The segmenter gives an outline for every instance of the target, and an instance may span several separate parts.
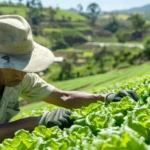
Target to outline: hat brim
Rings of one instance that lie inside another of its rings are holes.
[[[54,58],[55,58],[52,52],[47,48],[38,44],[39,43],[34,42],[34,50],[31,52],[27,54],[17,55],[10,55],[8,54],[0,53],[0,68],[8,68],[22,71],[27,72],[38,72],[42,71],[46,69],[54,62]]]

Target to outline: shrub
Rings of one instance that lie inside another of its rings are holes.
[[[99,36],[108,37],[112,36],[112,32],[111,32],[107,30],[97,30],[94,32],[96,36]]]
[[[130,41],[134,41],[142,39],[145,33],[142,31],[135,31],[137,32],[132,32],[129,38]]]
[[[52,41],[53,48],[55,49],[66,48],[69,44],[69,46],[73,46],[75,44],[80,44],[86,42],[87,42],[87,41],[86,37],[75,29],[61,29],[57,28],[55,29],[49,28],[45,28],[44,30],[44,34],[49,37],[50,41]]]
[[[52,48],[52,47],[51,43],[49,39],[42,36],[34,36],[34,39],[35,41],[43,46],[44,46],[48,48]]]
[[[61,64],[60,67],[61,67],[59,75],[59,80],[70,79],[72,78],[72,72],[73,66],[71,62],[69,60],[65,59],[64,60]]]
[[[146,56],[149,60],[150,58],[150,37],[147,37],[144,41],[144,50],[145,58]]]
[[[83,34],[92,34],[93,32],[91,28],[89,27],[80,27],[76,28],[77,31]]]
[[[119,28],[119,23],[115,17],[111,17],[113,18],[110,18],[110,20],[108,24],[103,28],[106,30],[108,30],[112,32],[113,33],[117,32],[117,31]]]
[[[67,48],[68,46],[68,45],[65,41],[63,36],[63,32],[59,29],[57,29],[45,28],[44,31],[44,33],[49,39],[52,43],[52,49],[57,50],[55,49]]]
[[[52,49],[56,50],[57,49],[67,48],[68,46],[68,45],[63,39],[61,40],[55,40],[55,42],[53,42]]]
[[[81,35],[83,34],[79,34],[77,35],[64,35],[64,38],[66,42],[67,42],[69,46],[72,46],[76,44],[80,44],[84,43],[88,41],[85,37],[86,36]]]
[[[63,29],[62,32],[63,30],[63,35],[66,42],[69,46],[74,46],[72,45],[84,43],[88,41],[86,37],[82,34],[76,30],[74,29]]]
[[[121,30],[119,30],[116,34],[116,36],[118,40],[118,42],[124,43],[124,42],[128,41],[130,34],[129,32]]]

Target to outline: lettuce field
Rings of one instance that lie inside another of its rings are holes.
[[[25,130],[20,130],[15,133],[15,137],[12,139],[5,139],[0,145],[0,150],[150,150],[150,76],[145,77],[136,79],[130,82],[126,82],[123,84],[118,84],[114,87],[109,89],[104,89],[100,91],[94,91],[98,93],[116,92],[120,90],[125,90],[129,89],[134,90],[138,93],[140,101],[136,102],[132,99],[128,97],[124,97],[120,102],[115,102],[108,104],[99,101],[99,102],[91,104],[87,107],[83,107],[79,109],[71,109],[72,113],[71,117],[75,120],[73,124],[70,128],[65,128],[62,130],[56,126],[51,128],[47,128],[44,126],[39,126],[31,133]],[[28,113],[22,115],[21,117],[33,116],[37,116],[41,115],[44,111],[49,110],[55,109],[55,107],[51,105],[40,109],[36,109]]]

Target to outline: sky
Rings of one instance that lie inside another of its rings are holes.
[[[82,4],[82,5],[84,9],[85,10],[90,3],[95,2],[99,5],[102,11],[109,11],[113,10],[126,9],[134,7],[142,6],[146,4],[150,4],[150,0],[41,0],[43,5],[44,6],[48,7],[50,6],[55,8],[58,7],[62,9],[68,9],[72,7],[76,9],[78,4]],[[16,2],[19,0],[12,0],[10,1]],[[0,0],[0,1],[0,2],[3,1],[5,1],[3,0]],[[26,0],[22,0],[25,2],[26,2]],[[6,1],[7,1],[9,0],[5,0]]]
[[[90,3],[95,2],[100,6],[102,10],[109,11],[119,9],[124,9],[128,8],[126,9],[133,7],[142,6],[146,4],[150,4],[150,0],[42,0],[43,5],[45,6],[49,6],[56,7],[58,6],[63,9],[67,9],[71,7],[72,7],[76,8],[78,4],[83,4],[81,5],[85,8],[87,8],[87,7]]]

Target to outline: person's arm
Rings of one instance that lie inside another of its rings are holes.
[[[39,122],[41,118],[42,117],[29,117],[27,118],[26,118],[15,121],[8,123],[0,124],[0,142],[1,142],[6,138],[11,138],[13,137],[15,132],[21,129],[24,129],[30,131],[30,132],[33,131],[36,126],[38,126]]]
[[[67,108],[80,108],[82,106],[87,106],[91,103],[94,103],[98,101],[104,101],[105,95],[97,94],[88,93],[75,91],[65,91],[55,88],[51,94],[47,97],[44,99],[42,100],[48,103]]]

